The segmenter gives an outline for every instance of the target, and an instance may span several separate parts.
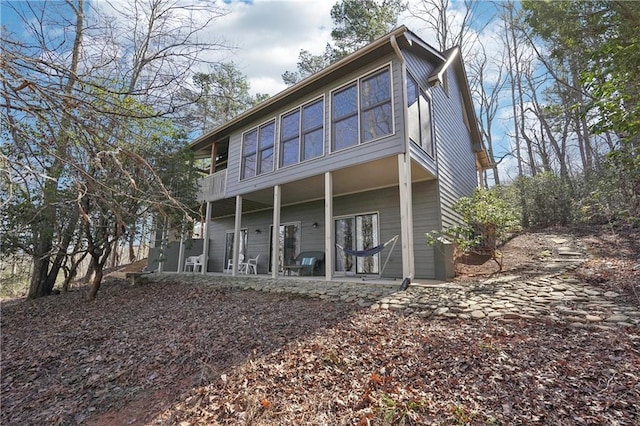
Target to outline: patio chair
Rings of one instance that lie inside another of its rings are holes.
[[[188,256],[185,262],[185,272],[189,271],[189,267],[191,267],[191,271],[195,273],[197,270],[202,271],[203,265],[204,255],[200,254],[202,255],[196,256]]]
[[[238,259],[239,263],[238,269],[238,273],[244,273],[246,263],[244,263],[244,255],[240,252]],[[233,266],[233,260],[231,257],[228,261],[227,267],[225,271],[225,272],[230,273],[232,272]]]
[[[259,259],[261,255],[259,254],[254,258],[249,258],[247,262],[245,263],[244,264],[244,273],[249,274],[253,273],[253,274],[257,275],[257,267]]]

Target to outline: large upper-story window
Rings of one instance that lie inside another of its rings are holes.
[[[388,68],[383,71],[361,80],[360,91],[361,122],[362,132],[362,142],[367,142],[388,135],[392,133],[392,111],[391,92],[389,71]]]
[[[431,109],[430,100],[411,75],[407,74],[407,92],[408,118],[409,137],[411,141],[420,146],[428,154],[433,157],[433,141],[431,119]]]
[[[320,99],[296,109],[282,116],[281,120],[280,141],[280,166],[283,167],[320,156],[324,153],[323,121],[324,101]]]
[[[362,78],[332,93],[332,134],[333,152],[342,149],[389,135],[393,132],[392,101],[390,73],[390,67],[385,67],[384,69],[373,74]]]
[[[242,179],[253,177],[273,170],[274,156],[275,121],[271,121],[247,132],[243,136],[242,163],[242,168],[241,175]]]

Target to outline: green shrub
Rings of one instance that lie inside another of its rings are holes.
[[[455,244],[456,250],[454,256],[456,260],[462,255],[471,251],[489,254],[502,271],[502,253],[498,250],[498,246],[503,243],[509,233],[517,231],[519,227],[519,218],[518,209],[514,202],[513,197],[501,185],[490,189],[476,189],[472,197],[463,197],[454,204],[453,208],[461,217],[463,223],[445,229],[441,231],[433,231],[426,234],[427,243],[432,245],[442,238],[448,239]]]
[[[574,220],[573,207],[574,202],[572,195],[573,190],[569,182],[562,179],[551,172],[544,172],[532,177],[519,177],[512,185],[511,190],[515,190],[519,199],[521,214],[521,226],[526,227],[547,227],[557,225],[568,225]]]

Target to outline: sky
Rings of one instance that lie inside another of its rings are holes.
[[[227,40],[238,47],[228,58],[235,61],[249,80],[252,93],[265,93],[272,95],[286,88],[280,76],[286,71],[296,71],[299,50],[304,49],[316,54],[322,53],[327,43],[331,41],[330,33],[333,25],[330,15],[330,10],[337,0],[254,0],[250,3],[239,0],[230,0],[225,7],[231,12],[226,16],[217,20],[212,30],[217,34],[222,34]],[[398,19],[398,24],[404,24],[428,43],[436,45],[433,35],[423,29],[424,24],[406,12]],[[461,0],[451,0],[451,4],[461,3]],[[421,0],[409,0],[414,4]]]
[[[285,89],[281,76],[286,71],[296,71],[299,51],[304,48],[314,54],[322,53],[327,43],[331,41],[330,33],[333,25],[330,15],[330,10],[337,0],[226,0],[221,4],[228,12],[225,16],[218,18],[208,27],[204,36],[215,40],[223,37],[226,43],[235,48],[218,54],[217,60],[235,62],[243,74],[247,76],[252,94],[261,93],[273,95]],[[437,46],[433,34],[424,29],[424,24],[405,12],[398,20],[398,24],[404,24],[428,43]],[[7,7],[8,1],[2,0],[0,4],[0,17],[2,24],[18,32],[21,26]],[[490,47],[494,43],[500,43],[495,38],[496,28],[482,28],[481,37],[488,51],[497,50]],[[510,123],[508,119],[510,112],[505,109],[503,116],[503,125],[497,124],[496,129],[500,140],[505,139]],[[93,3],[101,5],[116,5],[127,0],[93,0]],[[480,4],[486,14],[490,6],[490,2],[484,2]],[[498,153],[506,150],[506,141],[502,141]],[[462,4],[461,0],[450,0],[454,8],[458,4]],[[421,0],[410,0],[413,4]]]

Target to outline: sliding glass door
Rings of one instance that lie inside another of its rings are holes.
[[[233,258],[234,231],[226,231],[225,248],[225,256],[223,269],[228,269],[229,261],[233,259]],[[248,236],[247,229],[240,229],[240,244],[239,253],[244,257],[244,261],[248,260],[247,259],[247,250]]]
[[[279,230],[279,243],[277,253],[280,268],[284,265],[291,265],[295,263],[295,258],[300,252],[301,246],[300,227],[300,222],[295,222],[293,223],[281,224]],[[271,272],[271,268],[274,249],[270,250],[269,266]],[[273,226],[271,226],[270,241],[273,241],[272,235],[273,231]]]
[[[366,214],[342,217],[335,220],[335,242],[346,249],[357,250],[365,250],[373,248],[379,245],[378,214],[376,213]],[[335,262],[336,272],[354,272],[360,274],[375,274],[379,273],[379,254],[363,257],[358,257],[350,255],[337,248]]]

